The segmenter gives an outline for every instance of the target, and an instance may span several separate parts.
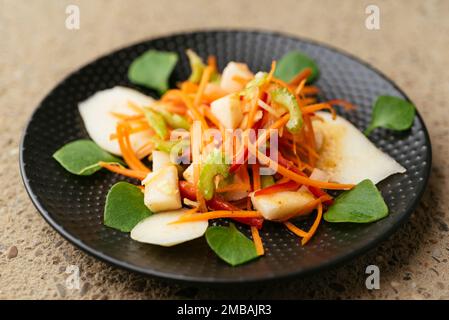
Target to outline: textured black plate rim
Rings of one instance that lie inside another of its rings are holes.
[[[432,158],[432,149],[429,134],[422,117],[417,109],[416,115],[422,124],[425,140],[429,142],[427,150],[428,163],[423,177],[423,181],[409,210],[394,224],[374,240],[363,246],[346,254],[317,266],[283,274],[271,275],[259,278],[230,280],[226,279],[215,279],[161,272],[139,267],[118,259],[108,256],[86,244],[65,230],[63,226],[54,221],[49,213],[42,205],[29,184],[29,180],[26,175],[23,157],[25,151],[24,142],[28,133],[28,129],[38,109],[42,108],[42,104],[54,89],[73,75],[81,71],[89,65],[105,57],[137,44],[163,39],[167,37],[195,35],[200,33],[219,32],[227,33],[240,32],[255,34],[262,34],[286,38],[315,45],[345,56],[357,63],[362,64],[373,71],[390,84],[402,95],[411,102],[408,96],[391,80],[383,73],[368,63],[347,52],[320,42],[282,32],[253,29],[209,29],[204,30],[173,33],[132,43],[100,56],[75,70],[59,81],[39,103],[25,126],[20,143],[20,151],[19,155],[20,173],[26,190],[33,204],[46,222],[67,240],[85,252],[105,262],[118,267],[145,275],[186,283],[207,284],[237,284],[263,282],[309,275],[340,265],[372,249],[391,236],[409,217],[416,209],[427,186],[431,170]]]

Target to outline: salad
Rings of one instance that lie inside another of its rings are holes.
[[[204,236],[211,249],[224,261],[233,266],[243,264],[265,254],[264,241],[261,231],[266,223],[276,223],[299,238],[305,246],[317,232],[321,223],[372,223],[387,216],[390,212],[375,184],[391,175],[406,172],[405,168],[370,142],[367,136],[378,127],[396,131],[407,130],[413,125],[415,106],[397,97],[381,96],[374,103],[371,123],[363,133],[336,112],[337,107],[357,112],[355,105],[341,99],[322,101],[319,88],[314,83],[319,76],[318,63],[302,52],[292,51],[272,63],[269,70],[254,72],[245,63],[229,61],[220,73],[215,56],[209,56],[206,61],[189,48],[186,53],[191,69],[189,78],[170,87],[170,77],[180,58],[175,52],[150,50],[135,59],[129,67],[128,78],[132,84],[154,90],[160,98],[155,99],[134,89],[120,86],[100,91],[79,104],[79,111],[90,138],[69,142],[54,153],[53,157],[70,173],[85,177],[103,169],[126,178],[112,186],[107,195],[104,210],[104,225],[128,233],[134,241],[163,246],[172,246]],[[298,228],[298,220],[309,220],[310,228]]]

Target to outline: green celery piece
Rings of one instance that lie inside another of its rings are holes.
[[[359,183],[352,189],[343,193],[336,198],[333,205],[329,207],[327,211],[324,215],[324,219],[328,222],[370,223],[382,219],[388,215],[388,208],[380,193],[371,180],[366,179]]]
[[[229,175],[229,171],[230,165],[226,163],[226,159],[219,150],[215,150],[210,153],[206,160],[202,165],[199,180],[198,187],[200,191],[203,195],[206,200],[210,200],[214,196],[215,188],[215,183],[214,179],[218,174],[226,179]]]
[[[206,67],[206,66],[203,61],[193,50],[189,49],[186,51],[187,57],[188,57],[191,69],[191,74],[189,78],[188,77],[188,81],[195,83],[199,83],[201,79],[203,72]]]
[[[150,126],[156,133],[161,139],[163,139],[167,138],[169,132],[165,122],[163,116],[162,116],[156,112],[149,109],[144,109],[144,113],[147,121]]]
[[[90,175],[101,169],[101,165],[97,164],[101,161],[109,163],[114,163],[123,164],[123,162],[118,158],[101,149],[97,144],[90,140],[85,139],[81,139],[69,143],[60,148],[53,154],[53,158],[59,162],[67,171],[77,175]]]
[[[151,49],[147,51],[133,61],[128,70],[128,78],[132,83],[145,86],[149,88],[157,90],[162,95],[169,87],[168,80],[178,60],[178,54],[171,52],[159,51]]]
[[[166,110],[157,110],[158,114],[159,112],[165,121],[171,128],[176,129],[180,128],[182,129],[189,130],[190,128],[190,124],[186,117],[183,116],[175,113],[172,113]]]
[[[295,97],[285,88],[277,88],[270,92],[272,100],[273,101],[283,106],[288,110],[290,114],[290,118],[286,125],[287,129],[292,133],[298,133],[303,125],[303,120],[302,113],[297,102]]]

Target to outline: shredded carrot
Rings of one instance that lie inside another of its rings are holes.
[[[123,158],[130,168],[134,170],[146,172],[150,172],[149,168],[146,167],[136,156],[131,148],[131,145],[129,139],[129,135],[127,131],[128,124],[122,122],[117,125],[117,137],[120,149],[122,153]]]
[[[154,143],[151,141],[149,141],[149,142],[145,144],[136,151],[136,156],[140,159],[144,158],[144,157],[149,155],[154,149]]]
[[[256,191],[261,189],[261,181],[259,169],[259,163],[258,165],[257,163],[252,165],[253,181],[253,191]]]
[[[129,134],[139,133],[140,132],[148,130],[152,133],[153,133],[148,124],[147,123],[143,123],[129,129]],[[110,140],[114,140],[117,139],[117,135],[118,134],[114,133],[110,135]]]
[[[323,211],[323,207],[321,201],[318,206],[318,211],[317,216],[312,226],[305,237],[304,237],[301,242],[303,246],[304,245],[312,238],[316,231],[318,227],[322,217]]]
[[[197,107],[198,107],[202,99],[202,97],[204,93],[205,88],[210,79],[212,72],[212,67],[208,66],[204,69],[199,85],[198,89],[195,96],[194,102],[194,106]]]
[[[277,118],[279,118],[281,116],[280,112],[277,111],[272,107],[266,103],[262,100],[259,99],[258,102],[259,107],[260,107]]]
[[[216,72],[217,70],[217,64],[216,57],[213,55],[209,55],[207,60],[207,64],[210,68],[211,66],[212,72]]]
[[[220,122],[211,111],[209,107],[205,105],[204,105],[202,109],[204,112],[204,114],[208,120],[209,119],[217,128],[223,129],[223,128]]]
[[[193,104],[189,96],[184,93],[180,90],[175,89],[170,91],[174,92],[171,94],[176,94],[181,98],[183,102],[191,112],[193,116],[194,119],[200,121],[202,125],[205,129],[209,128],[206,121],[203,116],[199,111],[197,107]]]
[[[181,91],[185,93],[185,94],[189,94],[196,93],[198,89],[198,85],[189,81],[183,81],[181,85]]]
[[[287,123],[290,118],[290,114],[286,114],[283,116],[271,125],[270,127],[263,131],[263,132],[258,138],[256,142],[256,146],[258,146],[264,143],[267,138],[269,137],[271,129],[272,130],[278,129],[282,127]]]
[[[302,100],[302,101],[304,105],[305,106],[306,106],[317,103],[317,99],[312,97],[307,97],[303,99]]]
[[[324,201],[329,201],[327,200],[333,199],[328,195],[324,195],[316,199],[310,201],[304,205],[301,209],[294,213],[283,219],[281,220],[285,221],[289,220],[295,217],[304,215],[309,213],[313,211],[320,204]]]
[[[251,231],[253,240],[256,250],[256,251],[259,256],[264,255],[264,249],[261,237],[260,236],[259,231],[256,226],[251,226]]]
[[[138,114],[144,114],[143,109],[131,101],[128,101],[127,103],[128,107]]]
[[[271,67],[268,75],[267,80],[268,83],[272,81],[274,74],[274,73],[276,69],[277,62],[274,59],[271,64]]]
[[[306,106],[301,109],[303,114],[310,114],[320,110],[326,109],[330,111],[332,114],[332,118],[335,119],[336,119],[336,113],[335,111],[329,103],[317,103],[319,104],[310,105]]]
[[[305,86],[303,90],[302,91],[303,94],[308,95],[314,95],[319,93],[319,89],[317,87],[313,86]]]
[[[328,103],[332,105],[338,105],[342,106],[347,110],[352,110],[356,108],[356,106],[345,100],[339,99],[332,99],[334,100],[330,100],[326,103]]]
[[[307,236],[307,232],[304,231],[297,227],[293,224],[291,222],[285,221],[284,224],[288,229],[296,235],[300,237],[305,237]]]
[[[297,85],[308,78],[312,73],[312,69],[310,68],[306,68],[302,70],[289,82],[289,85],[295,86]]]
[[[258,101],[259,101],[260,91],[259,93],[251,102],[250,110],[249,110],[247,123],[246,127],[247,129],[252,128],[255,122],[255,116],[259,106]]]
[[[295,91],[296,96],[297,95],[300,95],[301,94],[304,87],[307,79],[304,79],[300,82],[299,83]]]
[[[134,120],[139,120],[144,118],[144,116],[143,114],[131,115],[120,113],[115,112],[111,111],[110,114],[111,114],[115,117],[121,120],[127,121]]]
[[[131,170],[124,167],[118,164],[112,164],[99,161],[101,162],[97,163],[102,167],[112,172],[125,176],[138,179],[140,180],[144,180],[147,175],[147,173],[142,171]]]
[[[232,80],[237,82],[243,86],[244,86],[248,83],[250,79],[248,78],[243,77],[236,75],[232,77]]]
[[[268,166],[282,175],[289,178],[294,181],[307,186],[312,186],[324,189],[337,190],[345,190],[353,188],[355,186],[352,184],[344,184],[325,182],[311,179],[307,177],[298,174],[282,166],[256,149],[256,147],[250,143],[248,143],[248,147],[251,152],[258,157],[259,161],[264,164],[266,163]]]
[[[257,211],[250,211],[246,210],[236,211],[221,210],[217,211],[212,211],[204,213],[200,213],[188,215],[182,215],[178,220],[172,223],[179,223],[197,221],[216,219],[223,218],[262,218],[262,215]]]
[[[184,212],[183,215],[188,215],[193,214],[197,212],[199,208],[198,207],[194,207]]]

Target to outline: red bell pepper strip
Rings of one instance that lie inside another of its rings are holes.
[[[219,195],[216,194],[211,200],[206,201],[206,205],[212,209],[215,210],[241,211],[241,209],[226,201]],[[196,201],[196,189],[193,185],[188,182],[184,181],[180,181],[179,186],[181,197],[186,198],[192,201]],[[257,229],[261,229],[263,224],[263,218],[234,218],[234,220],[239,222],[245,224],[256,227]]]
[[[267,195],[284,191],[296,191],[300,186],[300,184],[294,181],[290,180],[290,181],[273,185],[259,190],[255,192],[254,196]]]

